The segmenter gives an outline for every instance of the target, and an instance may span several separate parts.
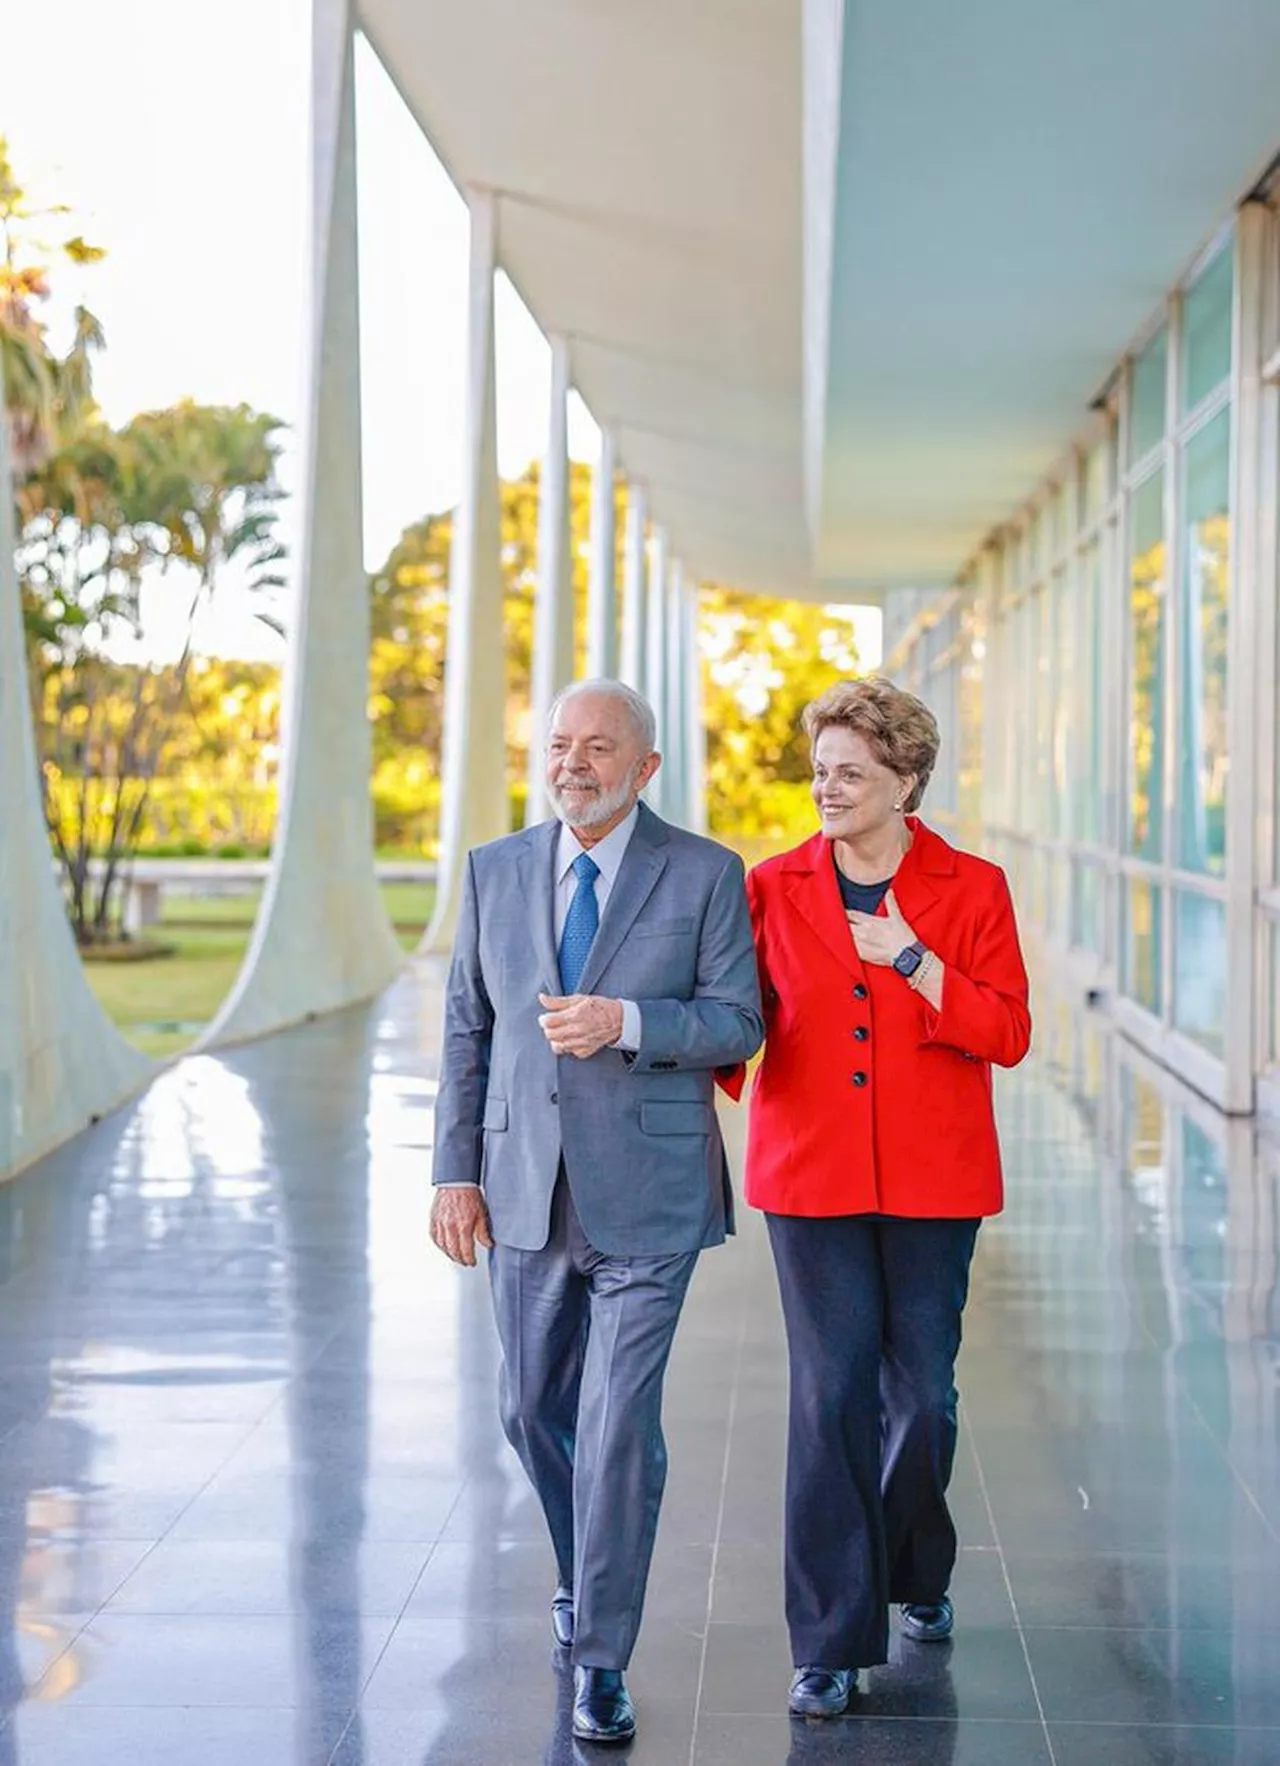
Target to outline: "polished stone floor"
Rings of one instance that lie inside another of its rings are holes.
[[[424,966],[372,1011],[349,1014],[221,1059],[192,1058],[165,1075],[146,1098],[0,1192],[0,1766],[563,1766],[577,1757],[545,1617],[553,1570],[538,1518],[494,1418],[494,1345],[483,1276],[455,1271],[428,1247],[427,1169],[438,973]],[[789,1721],[778,1565],[785,1367],[767,1249],[757,1220],[702,1263],[678,1339],[667,1395],[672,1470],[641,1647],[631,1677],[641,1720],[635,1766],[1229,1766],[1280,1764],[1280,1288],[1277,1283],[1277,1160],[1252,1135],[1162,1088],[1117,1046],[1085,1036],[1071,1082],[1031,1065],[1000,1090],[1012,1206],[983,1232],[962,1361],[965,1431],[954,1494],[963,1537],[954,1645],[899,1645],[850,1718],[825,1726]]]

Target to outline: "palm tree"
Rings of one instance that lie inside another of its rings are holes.
[[[84,306],[76,309],[73,342],[65,358],[51,352],[37,307],[49,297],[49,262],[58,258],[79,266],[101,260],[103,251],[76,234],[52,245],[39,236],[42,226],[69,214],[65,205],[34,206],[14,175],[5,138],[0,134],[0,378],[9,425],[14,476],[19,486],[40,469],[81,420],[92,413],[92,356],[104,345],[100,324]]]

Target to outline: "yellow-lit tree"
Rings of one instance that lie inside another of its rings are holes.
[[[859,665],[851,613],[845,608],[761,597],[713,587],[702,594],[700,632],[708,754],[707,777],[709,826],[713,832],[752,851],[763,851],[802,837],[816,826],[809,791],[809,749],[799,721],[805,704],[839,679],[856,674]]]

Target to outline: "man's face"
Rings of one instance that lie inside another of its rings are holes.
[[[586,693],[574,696],[559,707],[548,741],[546,783],[553,812],[572,828],[595,831],[624,819],[660,763],[658,755],[644,751],[625,703],[609,694]]]

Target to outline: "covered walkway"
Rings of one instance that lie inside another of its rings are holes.
[[[3,1766],[227,1766],[561,1766],[575,1758],[545,1615],[553,1574],[539,1519],[495,1420],[493,1339],[484,1280],[449,1267],[427,1244],[428,1159],[439,967],[424,960],[379,1001],[226,1055],[193,1057],[162,1076],[141,1099],[0,1190],[0,1684]],[[1070,1078],[1033,1065],[1002,1084],[1011,1209],[983,1234],[961,1368],[966,1427],[955,1492],[963,1539],[954,1645],[902,1647],[847,1720],[823,1727],[788,1721],[779,1557],[785,1370],[767,1246],[753,1217],[732,1247],[704,1258],[677,1344],[667,1399],[672,1471],[634,1687],[641,1720],[635,1766],[774,1766],[861,1761],[881,1766],[1274,1766],[1280,1755],[1280,1457],[1277,1453],[1277,1159],[1256,1143],[1253,1123],[1227,1121],[1085,1029]]]

